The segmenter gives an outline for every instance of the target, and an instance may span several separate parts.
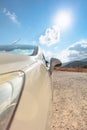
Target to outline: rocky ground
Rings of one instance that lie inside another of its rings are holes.
[[[52,130],[87,130],[87,73],[73,72],[72,72],[54,71],[53,76],[53,99],[52,106],[50,111],[49,128],[47,129]]]

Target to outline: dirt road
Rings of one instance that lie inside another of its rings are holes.
[[[53,76],[53,85],[54,89],[53,94],[53,101],[50,114],[49,128],[47,129],[52,130],[87,130],[87,73],[69,72],[62,72],[54,71]]]

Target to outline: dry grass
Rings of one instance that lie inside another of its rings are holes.
[[[87,69],[83,68],[61,68],[55,67],[54,70],[59,71],[63,71],[76,72],[87,72]]]

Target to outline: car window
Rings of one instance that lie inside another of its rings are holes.
[[[0,52],[6,52],[15,54],[26,55],[33,56],[31,55],[36,55],[37,53],[37,47],[33,46],[24,46],[19,45],[15,46],[1,46],[0,48]]]
[[[34,51],[34,49],[13,49],[8,51],[4,51],[2,52],[7,52],[16,54],[27,55],[32,55]]]

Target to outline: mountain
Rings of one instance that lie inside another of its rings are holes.
[[[61,68],[87,68],[87,58],[85,59],[84,59],[76,61],[69,62],[62,64]]]

